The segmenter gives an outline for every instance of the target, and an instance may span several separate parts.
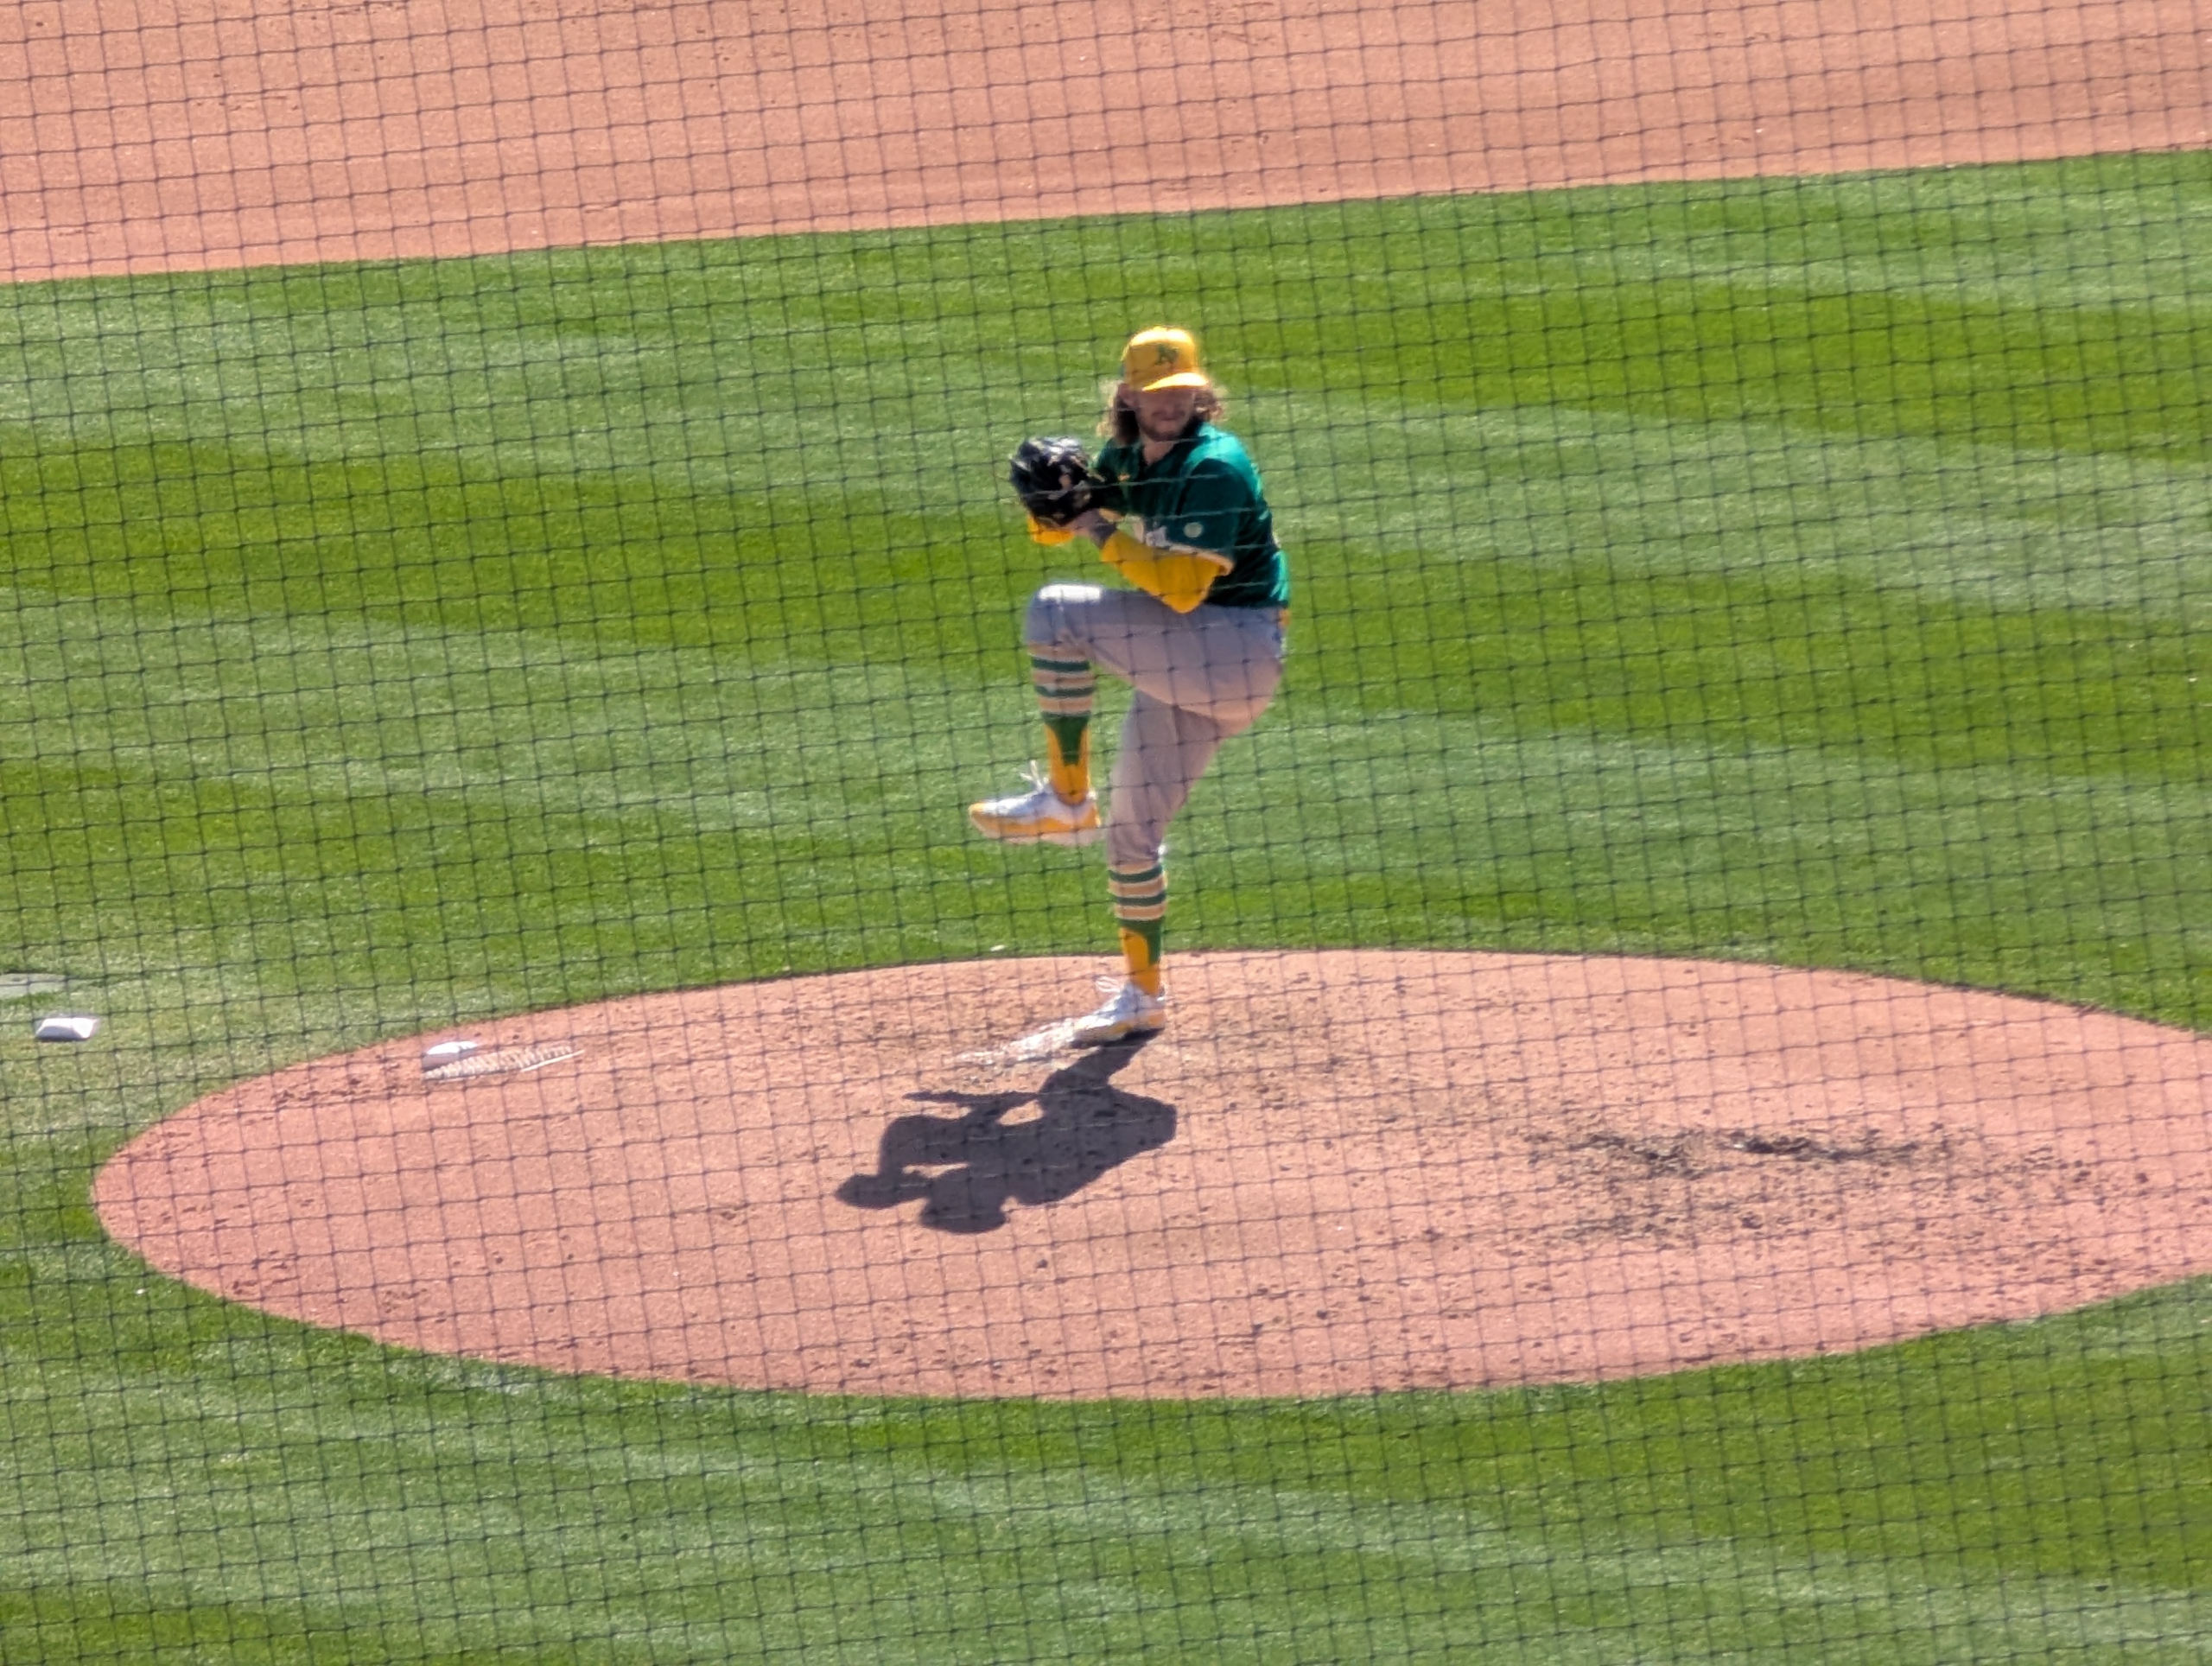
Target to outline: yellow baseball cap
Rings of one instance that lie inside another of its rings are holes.
[[[1121,356],[1124,382],[1141,392],[1175,387],[1204,387],[1211,385],[1202,368],[1198,344],[1189,330],[1164,327],[1143,330],[1131,338]]]

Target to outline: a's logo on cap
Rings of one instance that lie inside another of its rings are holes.
[[[1166,387],[1202,387],[1209,385],[1201,367],[1201,355],[1197,340],[1188,331],[1171,327],[1160,327],[1137,333],[1126,344],[1122,359],[1124,379],[1141,391],[1153,391]]]

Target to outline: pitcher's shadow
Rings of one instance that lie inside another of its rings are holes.
[[[921,1224],[948,1232],[975,1235],[1004,1226],[1007,1200],[1032,1206],[1063,1200],[1129,1159],[1168,1143],[1177,1129],[1176,1109],[1164,1102],[1121,1090],[1110,1083],[1149,1037],[1098,1049],[1052,1074],[1035,1091],[982,1094],[923,1090],[907,1098],[960,1105],[966,1113],[957,1117],[916,1114],[897,1117],[883,1131],[875,1173],[853,1175],[837,1188],[838,1199],[855,1207],[881,1209],[922,1199]],[[1042,1113],[1034,1120],[1007,1125],[1005,1116],[1033,1100]],[[918,1167],[943,1169],[934,1175],[912,1173]]]

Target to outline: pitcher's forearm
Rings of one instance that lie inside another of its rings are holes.
[[[1104,515],[1094,511],[1076,524],[1099,547],[1101,558],[1142,590],[1155,596],[1179,613],[1188,613],[1202,603],[1213,583],[1230,568],[1225,559],[1201,552],[1155,550],[1123,532]]]

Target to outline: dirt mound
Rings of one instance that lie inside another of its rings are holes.
[[[421,1037],[299,1065],[203,1099],[133,1141],[101,1173],[95,1201],[109,1229],[167,1273],[265,1310],[411,1346],[579,1371],[864,1394],[1175,1396],[1316,1394],[1592,1378],[1864,1346],[1949,1326],[2031,1316],[2212,1269],[2212,1040],[2122,1018],[2031,1001],[1835,973],[1688,961],[1350,951],[1179,957],[1171,1029],[1147,1044],[1024,1060],[996,1046],[1091,1002],[1095,961],[1004,961],[904,968],[666,995],[503,1021],[469,1033],[539,1067],[426,1081]]]

